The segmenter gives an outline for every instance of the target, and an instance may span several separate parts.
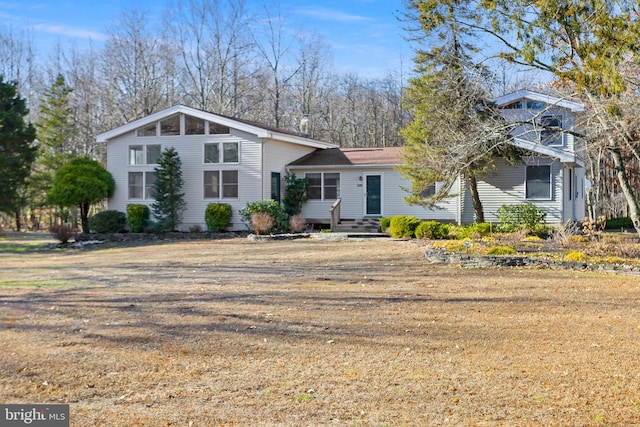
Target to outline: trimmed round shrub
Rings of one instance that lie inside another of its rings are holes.
[[[150,210],[147,205],[139,204],[131,204],[127,206],[127,223],[131,232],[138,233],[143,232],[148,225],[150,214]]]
[[[396,238],[410,238],[415,237],[415,232],[416,228],[420,225],[421,221],[413,216],[395,216],[391,218],[390,225],[390,233],[391,237]]]
[[[92,232],[99,233],[120,233],[126,231],[126,218],[125,213],[114,210],[107,210],[98,213],[89,218],[89,228]]]
[[[424,221],[419,224],[415,230],[415,238],[434,239],[447,239],[449,234],[449,229],[448,225],[440,223],[436,221]]]
[[[225,230],[231,219],[232,215],[232,209],[231,205],[222,203],[212,203],[207,206],[205,213],[205,222],[207,226],[207,230],[210,232],[220,232]]]

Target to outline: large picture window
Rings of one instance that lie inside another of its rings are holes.
[[[308,180],[309,184],[307,194],[309,200],[334,200],[340,197],[340,173],[308,173],[304,175]]]
[[[231,170],[217,171],[204,171],[204,199],[217,198],[237,198],[239,185],[238,178],[238,170]]]
[[[542,166],[527,166],[526,171],[526,199],[551,200],[551,166],[547,165]]]

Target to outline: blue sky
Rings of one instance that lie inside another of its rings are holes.
[[[402,0],[293,0],[280,0],[281,10],[291,30],[302,29],[320,34],[331,48],[335,70],[341,72],[356,72],[363,77],[382,77],[390,71],[398,72],[402,64],[405,72],[411,68],[412,51],[405,39],[402,24],[395,18],[404,11]],[[96,45],[100,45],[106,38],[107,29],[125,10],[134,6],[142,10],[147,10],[159,19],[172,0],[0,0],[0,22],[16,30],[29,29],[41,56],[58,42],[64,47],[74,45],[80,48],[87,46],[90,39]],[[263,0],[247,0],[247,5],[256,12],[262,7]]]

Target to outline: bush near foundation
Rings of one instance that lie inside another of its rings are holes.
[[[232,215],[232,209],[231,205],[222,203],[212,203],[207,206],[205,213],[205,222],[209,232],[219,232],[224,231],[231,219]]]
[[[89,218],[89,231],[101,234],[110,233],[120,233],[126,231],[126,215],[122,212],[114,210],[107,210],[98,213]]]
[[[415,237],[415,232],[416,228],[420,225],[421,221],[413,216],[405,216],[399,215],[391,218],[390,223],[390,233],[391,237],[396,238],[411,238]]]
[[[139,204],[131,204],[127,206],[127,223],[131,232],[138,233],[145,231],[145,228],[148,226],[150,214],[150,210],[147,205]]]
[[[447,239],[449,235],[449,226],[436,221],[425,221],[420,223],[417,227],[415,231],[415,238],[434,239]]]

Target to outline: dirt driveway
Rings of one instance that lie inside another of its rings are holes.
[[[0,403],[70,403],[72,426],[320,426],[324,425],[419,426],[571,426],[640,425],[640,281],[638,277],[527,269],[465,269],[427,264],[420,245],[411,241],[370,240],[330,241],[302,240],[258,243],[241,238],[225,240],[205,240],[83,250],[17,252],[0,250]]]

